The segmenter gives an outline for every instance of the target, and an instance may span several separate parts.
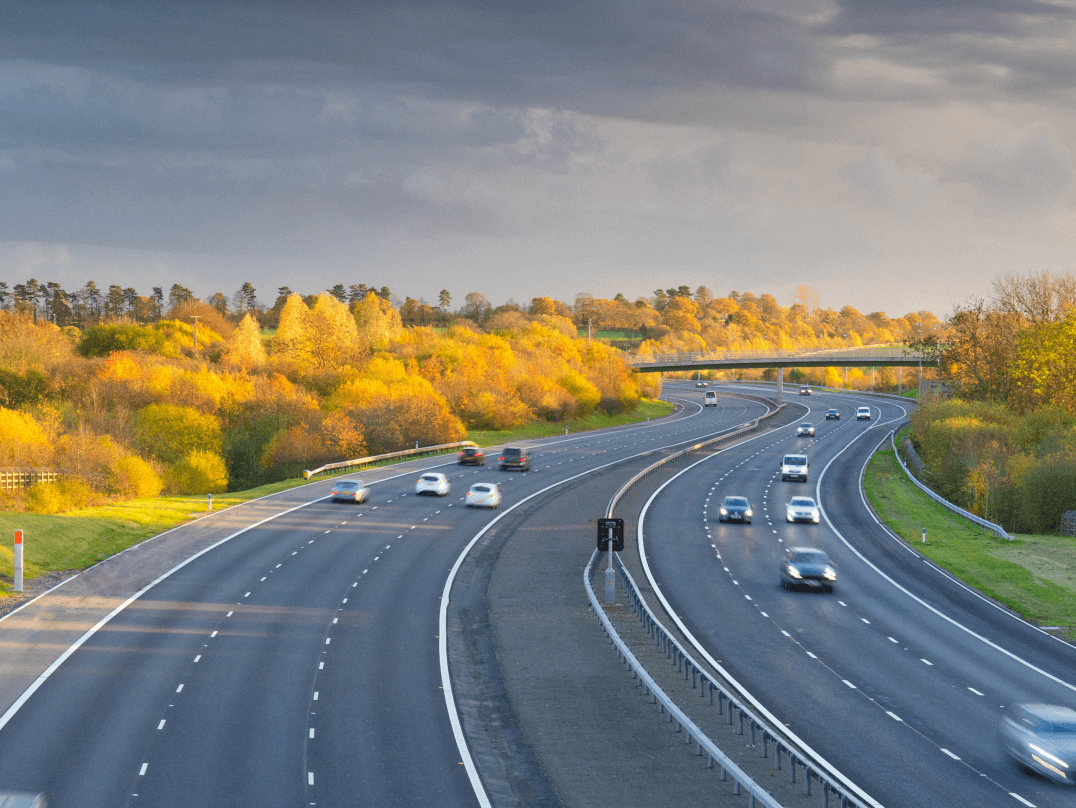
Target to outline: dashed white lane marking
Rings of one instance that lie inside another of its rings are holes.
[[[320,670],[324,669],[324,665],[325,665],[324,661],[321,661],[319,664],[319,670]]]
[[[226,615],[226,617],[231,617],[234,613],[233,611],[229,611]]]
[[[176,690],[177,693],[181,692],[183,689],[184,685],[182,683],[180,684],[179,684]]]
[[[958,761],[962,759],[947,749],[941,747],[942,752],[951,758]]]
[[[857,689],[856,686],[847,680],[842,680],[845,685],[852,689]]]
[[[167,720],[162,719],[159,723],[158,728],[156,729],[160,730],[164,728],[166,721]]]
[[[312,772],[308,772],[308,785],[313,786],[314,784],[314,773]]]
[[[899,644],[899,641],[891,637],[886,638],[888,639],[895,644]]]
[[[213,638],[217,636],[218,632],[219,631],[215,630],[211,633],[210,637]]]
[[[278,563],[275,568],[279,568],[283,565]]]
[[[861,618],[862,622],[869,625],[870,623],[870,621],[869,620],[865,618]]]
[[[971,692],[978,696],[983,696],[984,694],[977,690],[971,687],[966,688]]]
[[[325,645],[327,645],[331,643],[331,638],[326,638],[325,643]]]
[[[807,655],[813,659],[817,659],[818,657],[814,654],[812,652],[806,651]]]
[[[847,604],[840,600],[838,600],[839,605],[840,605],[843,607],[847,606]]]
[[[148,768],[148,763],[144,762],[141,767],[140,771],[139,772],[139,776],[144,776]]]
[[[200,661],[201,655],[199,654],[197,655],[196,655],[193,661],[196,663]]]
[[[364,569],[362,574],[366,574],[368,570],[366,569]],[[353,585],[354,587],[354,584]]]
[[[318,691],[314,691],[313,696],[313,700],[316,701],[319,699],[319,693]]]
[[[338,623],[338,618],[334,618],[333,623],[334,624]]]
[[[886,711],[887,715],[888,715],[895,720],[899,722],[903,722],[901,718],[894,713],[890,711]]]
[[[328,530],[324,531],[324,534],[327,534],[331,532],[331,530]],[[311,543],[313,542],[309,542],[307,543]]]
[[[264,582],[267,578],[268,577],[263,577],[259,580],[262,582]]]
[[[753,600],[752,599],[750,596],[745,594],[745,598],[749,601]]]
[[[315,737],[315,730],[314,728],[310,728],[308,737],[311,738],[311,739]]]
[[[1029,808],[1036,808],[1035,804],[1025,799],[1019,795],[1013,792],[1009,792],[1009,795],[1020,802],[1026,806],[1029,806]]]
[[[933,666],[933,663],[925,659],[921,659],[920,661],[929,666]]]
[[[769,617],[768,613],[764,612],[760,612],[761,616],[768,618]]]
[[[791,636],[787,631],[783,630],[780,632],[785,636],[791,638]]]
[[[244,598],[249,597],[251,593],[249,591],[245,593]]]

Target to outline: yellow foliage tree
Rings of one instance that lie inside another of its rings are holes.
[[[257,320],[248,312],[236,328],[228,347],[222,358],[223,363],[247,370],[263,367],[268,359]]]
[[[166,476],[168,491],[175,494],[199,494],[220,493],[226,491],[228,482],[227,468],[224,459],[214,451],[196,450],[189,453],[185,458],[168,470]]]
[[[36,466],[48,464],[51,456],[49,440],[45,430],[28,414],[0,407],[0,465],[9,466]]]
[[[174,463],[180,462],[196,451],[203,451],[217,455],[221,454],[222,436],[220,422],[216,416],[204,413],[191,407],[161,404],[146,406],[137,416],[136,421],[139,442],[143,448],[165,462]]]

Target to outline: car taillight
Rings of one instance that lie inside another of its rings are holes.
[[[504,461],[505,459],[505,457],[504,456],[500,456],[499,459],[500,461]]]

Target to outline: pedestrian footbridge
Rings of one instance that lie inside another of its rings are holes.
[[[931,366],[936,364],[935,356],[903,345],[871,345],[859,347],[804,351],[806,350],[775,349],[760,351],[714,351],[668,354],[647,354],[631,356],[626,359],[628,365],[640,372],[651,372],[777,368],[778,401],[783,399],[783,372],[785,367],[878,367],[882,366],[915,367]]]

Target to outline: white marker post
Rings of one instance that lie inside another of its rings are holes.
[[[14,559],[14,591],[19,592],[23,591],[23,538],[24,532],[21,528],[14,531],[14,549],[13,553]]]
[[[925,544],[926,542],[926,530],[924,526],[922,529],[922,543]]]

